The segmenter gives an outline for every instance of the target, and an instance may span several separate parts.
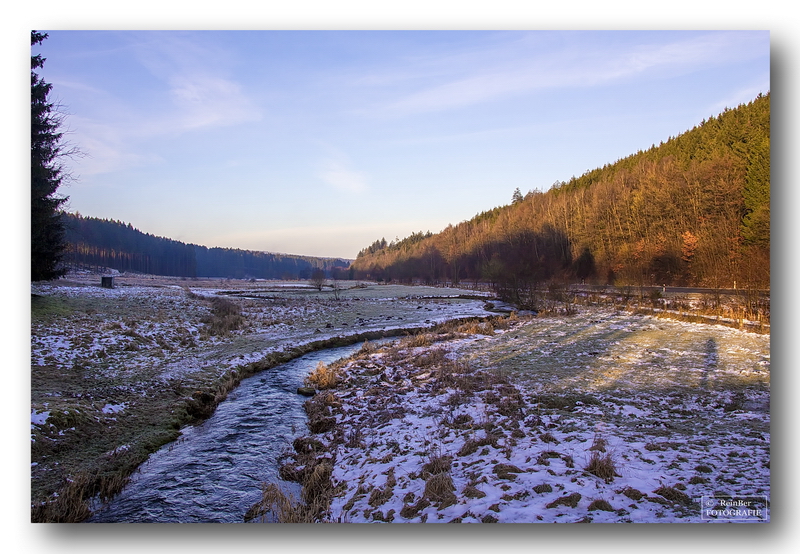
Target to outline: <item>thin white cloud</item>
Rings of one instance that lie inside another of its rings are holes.
[[[203,128],[234,125],[261,120],[261,111],[257,104],[250,98],[239,83],[229,76],[230,67],[236,63],[224,49],[210,47],[202,42],[202,38],[189,38],[182,33],[155,32],[139,35],[134,47],[139,62],[157,78],[165,83],[165,91],[171,101],[171,108],[154,121],[150,121],[148,127],[151,132],[167,132],[171,133],[197,130]]]
[[[83,175],[106,173],[162,162],[162,158],[143,147],[150,139],[246,123],[261,120],[262,112],[240,84],[228,75],[228,67],[234,63],[222,50],[210,48],[180,34],[149,32],[145,33],[125,33],[125,39],[131,41],[128,47],[134,53],[136,61],[143,66],[162,83],[161,88],[149,89],[151,97],[144,103],[137,104],[135,98],[121,98],[111,92],[73,80],[57,81],[61,86],[79,91],[92,98],[94,117],[70,118],[70,125],[76,130],[75,138],[87,156],[75,165],[75,171]]]
[[[260,120],[261,112],[243,92],[241,86],[233,81],[209,75],[199,74],[179,74],[171,78],[171,88],[169,92],[179,115],[177,119],[180,127],[186,130],[208,127],[233,125]]]
[[[437,63],[430,60],[416,60],[421,65],[417,73],[401,67],[397,73],[407,78],[407,85],[413,90],[406,90],[393,100],[374,108],[377,112],[390,115],[402,115],[454,109],[548,88],[597,86],[647,73],[657,77],[659,73],[672,75],[701,70],[708,67],[768,54],[768,36],[764,33],[717,32],[699,35],[668,35],[672,40],[668,42],[634,44],[624,43],[593,49],[591,44],[566,42],[552,47],[535,35],[476,53],[446,55]],[[393,83],[386,76],[374,75],[358,81],[363,84]],[[433,71],[431,67],[439,67],[439,74]]]
[[[365,192],[369,188],[366,174],[362,172],[356,171],[347,166],[345,162],[338,160],[329,159],[324,162],[324,166],[319,176],[326,184],[338,190],[349,193],[358,193]]]
[[[79,145],[79,149],[84,155],[67,162],[74,173],[84,176],[101,174],[128,169],[140,166],[157,164],[163,162],[163,158],[154,154],[141,154],[132,149],[129,143],[130,137],[118,127],[91,121],[87,119],[76,117],[70,117],[70,126],[76,129],[70,136],[70,142]]]
[[[87,93],[98,95],[103,95],[107,93],[101,89],[77,81],[58,78],[54,78],[52,82],[56,90],[60,90],[62,88],[68,88]]]

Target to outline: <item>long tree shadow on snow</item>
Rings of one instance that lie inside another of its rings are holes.
[[[718,366],[718,349],[717,344],[714,338],[710,338],[706,341],[705,348],[705,356],[703,372],[701,377],[700,384],[702,389],[707,390],[709,385],[709,378],[716,370]]]

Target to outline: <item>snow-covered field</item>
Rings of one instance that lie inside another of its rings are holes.
[[[327,445],[318,458],[330,464],[336,493],[329,517],[336,521],[451,522],[663,522],[728,521],[729,516],[707,517],[700,503],[712,496],[712,513],[725,500],[741,500],[760,514],[752,521],[767,521],[770,490],[770,337],[715,325],[685,323],[583,305],[576,316],[520,318],[492,329],[484,325],[452,331],[446,336],[409,337],[393,347],[363,352],[342,370],[346,383],[315,398],[337,419],[333,430],[313,436]],[[169,435],[175,403],[231,371],[273,353],[326,338],[374,331],[423,327],[466,316],[487,316],[483,301],[455,297],[482,293],[455,289],[366,284],[335,292],[330,287],[319,293],[304,283],[205,281],[119,276],[115,289],[100,289],[97,276],[33,285],[31,340],[31,475],[34,500],[52,494],[69,475],[136,455]],[[243,327],[224,335],[209,334],[210,299],[223,296],[241,307]]]
[[[334,497],[328,517],[337,522],[649,522],[768,521],[770,488],[769,337],[713,325],[689,324],[604,310],[585,309],[573,317],[522,319],[503,329],[476,331],[419,347],[408,340],[374,352],[364,351],[340,370],[347,383],[316,395],[318,405],[337,420],[334,429],[312,437],[325,444],[312,461],[300,454],[287,466],[302,470],[303,464],[330,464]]]

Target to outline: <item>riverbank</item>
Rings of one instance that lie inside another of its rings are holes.
[[[582,308],[572,316],[526,318],[423,335],[378,350],[366,349],[336,369],[340,383],[307,401],[311,434],[296,439],[291,457],[281,469],[282,478],[300,482],[304,487],[300,500],[286,497],[277,483],[265,484],[262,502],[252,507],[250,517],[281,521],[384,522],[642,522],[769,521],[770,471],[769,336],[720,326],[667,320],[605,308]],[[731,499],[747,502],[753,517],[733,516],[724,508]]]
[[[314,350],[415,331],[451,319],[488,316],[483,301],[456,298],[474,292],[450,289],[350,283],[335,291],[329,287],[320,292],[303,283],[216,280],[199,281],[141,276],[116,276],[114,289],[101,289],[99,276],[71,274],[67,279],[31,286],[31,485],[32,521],[80,521],[89,516],[88,502],[92,497],[109,498],[121,490],[131,473],[159,447],[179,437],[182,426],[206,418],[242,378]]]

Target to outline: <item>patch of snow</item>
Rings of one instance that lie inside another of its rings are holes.
[[[40,412],[37,413],[33,408],[31,414],[31,426],[37,425],[38,426],[44,425],[46,421],[50,414],[50,411]]]

